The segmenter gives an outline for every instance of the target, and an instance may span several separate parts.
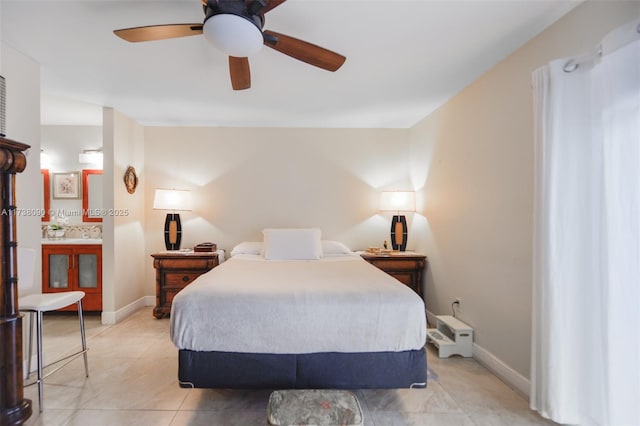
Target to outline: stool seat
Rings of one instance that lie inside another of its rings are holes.
[[[66,291],[68,292],[33,294],[20,297],[19,301],[20,311],[42,311],[44,312],[51,311],[66,307],[82,299],[86,294],[82,291]]]
[[[362,411],[358,400],[352,392],[341,390],[319,390],[302,389],[298,390],[280,390],[272,392],[269,399],[267,414],[269,426],[277,426],[312,425],[319,426],[360,426],[364,425]]]

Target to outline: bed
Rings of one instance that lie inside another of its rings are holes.
[[[266,238],[263,243],[244,243],[244,249],[235,248],[230,259],[200,277],[174,297],[171,315],[171,339],[179,350],[179,382],[181,387],[254,389],[259,388],[323,388],[346,389],[425,387],[426,383],[426,358],[424,347],[426,336],[426,321],[423,301],[410,289],[395,279],[371,265],[339,243],[315,241],[310,254],[291,245],[284,244],[285,256],[268,251],[274,240]]]

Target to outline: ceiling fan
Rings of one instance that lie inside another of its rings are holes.
[[[204,34],[206,39],[229,56],[229,67],[232,86],[234,90],[250,89],[251,81],[248,56],[255,53],[264,45],[308,64],[333,72],[340,68],[345,61],[346,57],[316,45],[273,31],[263,30],[266,13],[285,2],[287,0],[201,0],[205,16],[203,23],[172,24],[145,26],[115,30],[114,34],[128,42],[138,42],[158,40]]]

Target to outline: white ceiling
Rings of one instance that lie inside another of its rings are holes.
[[[202,22],[203,16],[200,0],[144,0],[138,1],[70,0],[0,0],[0,35],[2,42],[41,63],[43,124],[100,124],[102,106],[111,106],[144,125],[311,127],[410,127],[505,57],[577,5],[579,1],[553,0],[456,1],[360,0],[325,1],[290,0],[267,14],[265,28],[305,40],[345,55],[348,61],[335,74],[316,68],[265,47],[251,58],[252,88],[235,92],[231,89],[226,56],[200,36],[143,43],[127,43],[113,35],[113,29],[154,24]]]

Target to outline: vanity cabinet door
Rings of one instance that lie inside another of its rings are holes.
[[[71,265],[72,267],[73,254],[72,250],[58,247],[54,250],[46,249],[43,245],[43,286],[42,291],[47,292],[70,291],[72,286]]]
[[[102,311],[102,245],[72,245],[52,244],[42,246],[43,257],[42,261],[43,275],[42,292],[55,292],[80,290],[86,292],[83,301],[83,310],[90,311]],[[61,310],[77,310],[76,304]]]
[[[98,288],[101,274],[101,253],[94,249],[84,249],[79,247],[75,252],[76,260],[75,264],[77,271],[77,288],[84,291],[90,290],[94,290]]]

